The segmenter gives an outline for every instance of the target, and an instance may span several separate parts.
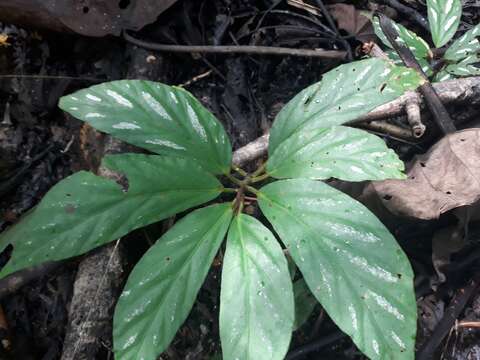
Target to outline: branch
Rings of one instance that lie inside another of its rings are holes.
[[[180,45],[162,44],[141,40],[131,36],[125,31],[122,35],[126,41],[142,48],[156,51],[188,53],[203,53],[226,54],[250,54],[265,55],[288,56],[309,57],[313,57],[329,59],[338,59],[342,60],[348,54],[344,51],[317,49],[302,49],[279,47],[262,46],[240,45]]]

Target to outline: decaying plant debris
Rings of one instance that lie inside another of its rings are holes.
[[[19,23],[11,10],[15,2],[0,1],[0,10],[8,7],[10,12],[2,12],[0,32],[0,224],[4,230],[36,204],[50,187],[69,174],[80,169],[96,169],[103,155],[110,152],[110,139],[60,112],[55,107],[60,96],[97,83],[124,78],[142,78],[185,86],[222,120],[233,141],[235,164],[249,169],[260,163],[267,150],[271,123],[278,110],[299,90],[321,79],[322,74],[352,57],[363,56],[360,41],[375,40],[363,14],[375,9],[428,39],[426,7],[408,2],[385,1],[390,7],[372,2],[341,4],[318,0],[289,2],[216,0],[211,3],[180,0],[161,2],[146,12],[141,2],[93,1],[47,6],[48,19],[28,15],[26,22]],[[480,320],[480,298],[478,294],[479,224],[475,211],[478,199],[478,132],[480,77],[466,77],[431,84],[459,131],[446,136],[441,134],[424,97],[414,95],[425,134],[415,136],[416,123],[408,122],[409,95],[379,107],[353,124],[381,135],[406,163],[408,179],[382,181],[369,184],[363,192],[377,197],[391,230],[412,262],[416,278],[415,287],[419,309],[418,358],[470,359],[480,352],[477,325]],[[19,359],[110,359],[112,346],[107,324],[120,289],[132,265],[176,219],[171,219],[132,235],[133,239],[122,239],[117,245],[124,271],[113,271],[119,263],[111,255],[114,246],[65,263],[43,265],[33,271],[22,271],[0,281],[0,294],[9,335],[3,336],[4,323],[0,324],[0,335],[9,347],[1,350],[0,357]],[[191,314],[162,359],[208,359],[220,353],[217,314],[222,257],[222,250],[216,258]],[[320,307],[315,307],[303,326],[295,332],[287,359],[306,359],[314,357],[359,358],[351,341],[341,335]],[[149,50],[130,44],[120,37],[100,38],[107,34],[120,35],[122,29],[129,29],[127,35],[151,44],[180,46],[182,53]],[[463,3],[463,15],[459,29],[462,34],[480,22],[478,4]],[[256,215],[258,211],[253,200],[244,210]],[[239,53],[228,53],[228,47],[247,46]],[[282,50],[270,57],[268,47]],[[225,46],[223,55],[215,51],[215,46]],[[210,46],[213,53],[203,53],[202,46]],[[99,294],[105,294],[106,301],[98,301]],[[350,193],[358,195],[362,190],[353,189]],[[91,263],[97,264],[98,277]],[[354,14],[354,22],[345,15]]]

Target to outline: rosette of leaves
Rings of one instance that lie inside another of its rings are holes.
[[[0,236],[1,249],[13,245],[12,257],[0,273],[2,277],[32,265],[76,256],[119,238],[133,230],[192,208],[197,208],[184,216],[147,251],[132,271],[116,307],[113,334],[115,358],[124,360],[133,359],[154,360],[165,350],[188,315],[215,256],[227,237],[222,268],[219,324],[223,359],[282,359],[287,352],[295,322],[294,294],[285,252],[288,252],[302,274],[304,283],[340,328],[350,336],[361,351],[372,359],[412,359],[416,328],[416,310],[411,268],[405,255],[391,234],[371,212],[357,201],[321,181],[332,177],[349,181],[361,181],[371,179],[403,178],[403,164],[381,139],[364,131],[342,125],[418,86],[422,80],[414,71],[391,65],[379,59],[368,59],[339,67],[323,75],[322,81],[307,88],[294,97],[278,115],[272,127],[268,161],[253,173],[249,174],[233,166],[230,142],[220,122],[186,90],[158,83],[136,80],[115,81],[94,86],[61,98],[61,109],[99,129],[154,154],[122,154],[105,157],[103,165],[125,177],[128,185],[122,187],[114,181],[84,171],[73,174],[52,188],[35,209]],[[242,211],[246,192],[254,196],[270,224],[266,225]],[[222,193],[226,202],[211,202]],[[278,238],[269,229],[274,228]]]
[[[433,53],[426,41],[412,31],[397,23],[392,23],[398,34],[398,41],[409,47],[425,74],[435,81],[442,81],[459,77],[480,75],[480,24],[476,25],[449,45],[441,57],[435,60],[435,72],[433,68]],[[462,5],[460,0],[427,0],[428,21],[432,39],[435,48],[440,48],[448,44],[457,31],[462,13]],[[378,18],[374,17],[372,21],[375,32],[384,45],[391,49],[393,48],[380,27]],[[393,49],[386,53],[396,65],[403,63]]]

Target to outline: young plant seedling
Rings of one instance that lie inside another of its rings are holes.
[[[278,115],[271,129],[268,161],[251,175],[232,166],[232,151],[228,137],[219,121],[186,90],[148,81],[130,80],[109,82],[79,91],[60,100],[60,108],[100,130],[156,154],[122,154],[105,157],[103,165],[125,176],[128,181],[127,189],[108,179],[83,171],[73,174],[53,187],[34,210],[0,236],[1,249],[13,245],[12,257],[0,273],[1,277],[39,263],[76,256],[121,237],[133,230],[211,201],[224,192],[233,196],[232,201],[210,204],[192,211],[181,219],[148,250],[132,271],[116,307],[113,334],[115,358],[123,360],[135,359],[154,360],[166,349],[192,308],[199,290],[223,241],[227,237],[222,270],[219,327],[224,360],[244,359],[283,359],[288,349],[295,320],[294,296],[285,251],[291,256],[311,292],[341,329],[350,336],[361,351],[372,359],[413,359],[416,328],[416,307],[410,263],[386,227],[362,204],[321,181],[333,177],[347,181],[377,180],[403,177],[403,164],[381,139],[364,131],[342,125],[418,86],[422,80],[413,70],[395,66],[379,59],[368,59],[341,66],[325,74],[322,81],[303,90],[289,102]],[[256,197],[260,208],[278,235],[279,239],[260,221],[242,212],[245,194]],[[220,180],[235,184],[234,189],[224,187]]]
[[[412,31],[397,23],[392,23],[399,36],[398,40],[404,43],[412,52],[426,75],[434,81],[442,81],[458,77],[480,75],[480,68],[474,65],[480,63],[480,24],[475,26],[453,42],[445,51],[439,59],[433,59],[433,53],[426,41]],[[458,28],[462,12],[462,5],[460,0],[427,0],[428,20],[433,43],[437,49],[446,45],[454,36]],[[393,49],[381,28],[377,16],[372,19],[375,33],[386,46]],[[395,51],[391,50],[386,52],[391,60],[398,64],[403,63]]]

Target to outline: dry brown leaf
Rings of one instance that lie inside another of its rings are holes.
[[[476,128],[461,131],[448,135],[435,144],[426,154],[418,156],[411,168],[407,173],[409,179],[403,180],[389,180],[374,182],[371,184],[386,207],[394,214],[404,215],[427,220],[438,218],[441,214],[458,207],[471,204],[480,199],[480,129]]]
[[[375,40],[375,36],[370,19],[352,5],[338,3],[340,4],[334,4],[328,7],[329,10],[332,16],[337,22],[338,28],[344,30],[350,34],[355,36],[359,41],[366,42]]]

